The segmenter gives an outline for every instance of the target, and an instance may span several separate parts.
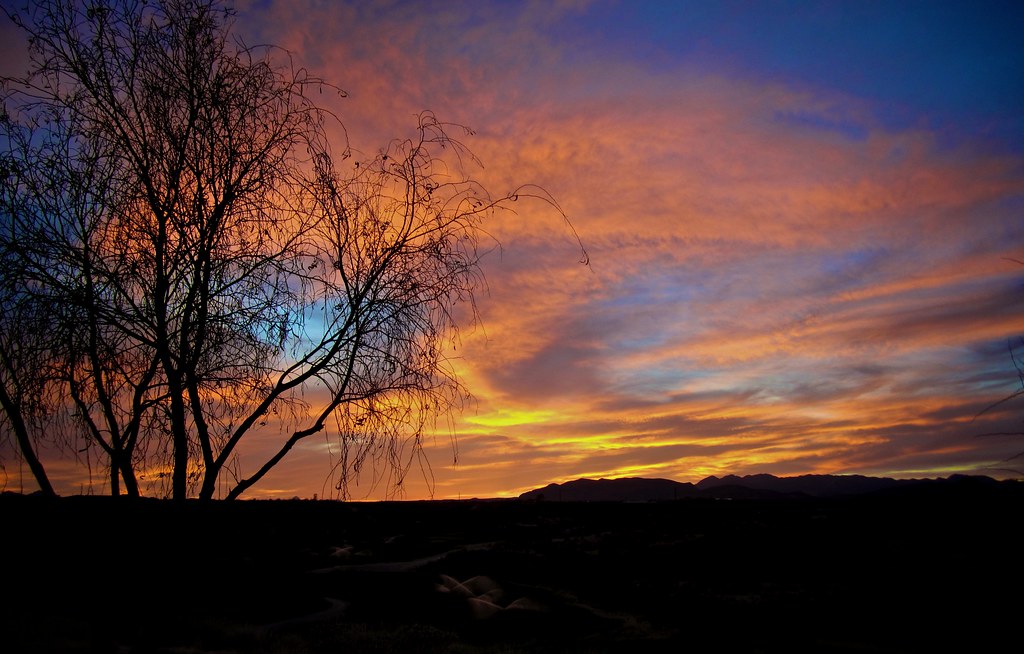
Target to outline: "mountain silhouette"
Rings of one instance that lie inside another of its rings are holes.
[[[913,485],[921,480],[899,480],[882,477],[870,477],[859,475],[829,475],[811,474],[792,477],[778,477],[768,474],[757,474],[740,477],[731,474],[721,478],[713,476],[707,477],[695,486],[702,491],[724,486],[743,487],[755,490],[765,490],[780,493],[797,493],[817,497],[829,497],[859,495],[891,489],[900,486]]]
[[[699,496],[693,483],[683,483],[666,479],[626,478],[616,479],[580,479],[562,484],[553,484],[524,493],[518,497],[528,500],[579,501],[658,501],[681,499]]]
[[[900,495],[928,495],[996,492],[1009,489],[1019,493],[1024,485],[1011,481],[1001,482],[986,476],[953,475],[947,478],[933,479],[897,479],[856,475],[827,475],[813,474],[790,477],[778,477],[767,473],[743,476],[727,475],[723,477],[710,476],[695,484],[656,478],[579,479],[561,484],[554,483],[521,494],[518,499],[577,502],[586,501],[647,502],[698,498],[721,499],[786,499]]]

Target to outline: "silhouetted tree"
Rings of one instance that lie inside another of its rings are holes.
[[[47,329],[45,318],[40,315],[40,304],[20,286],[22,277],[18,275],[17,260],[7,245],[9,239],[6,235],[0,239],[0,428],[5,439],[14,436],[17,449],[30,470],[42,493],[54,496],[54,491],[41,460],[36,451],[47,411],[46,400],[48,380],[44,371],[48,362]]]
[[[478,264],[482,221],[523,195],[546,197],[537,189],[494,197],[463,173],[473,154],[449,132],[459,128],[422,113],[414,139],[395,141],[371,160],[352,164],[350,174],[340,173],[325,134],[331,115],[314,103],[310,91],[333,87],[293,65],[286,53],[270,48],[249,48],[230,38],[230,13],[213,0],[91,3],[53,0],[11,17],[29,36],[32,67],[26,79],[5,79],[6,160],[13,191],[5,212],[8,251],[17,253],[20,282],[56,322],[48,349],[55,382],[65,388],[78,437],[99,448],[109,466],[112,492],[138,493],[138,478],[169,475],[171,496],[236,497],[258,481],[300,441],[332,425],[340,442],[339,491],[366,460],[385,460],[398,486],[419,455],[426,421],[458,403],[464,392],[443,354],[457,304],[471,302],[481,280]],[[261,428],[281,435],[277,450],[253,472],[241,471],[236,458],[243,439]]]
[[[134,391],[145,393],[153,376],[135,374],[144,351],[131,347],[130,337],[110,321],[111,311],[120,305],[112,284],[109,219],[118,209],[120,183],[103,139],[82,128],[81,115],[61,113],[44,103],[28,102],[12,94],[6,96],[2,123],[4,143],[3,211],[4,227],[0,242],[7,264],[0,273],[8,282],[4,308],[10,317],[6,351],[32,352],[32,358],[20,357],[21,366],[8,368],[9,378],[22,386],[48,390],[44,412],[35,411],[50,439],[90,461],[96,448],[109,463],[111,491],[118,495],[122,486],[129,495],[139,493],[132,463],[145,403],[135,405],[128,399]],[[24,101],[11,103],[15,113],[7,113],[7,99]]]

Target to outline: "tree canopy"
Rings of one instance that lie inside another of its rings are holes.
[[[231,12],[214,0],[170,0],[91,3],[51,0],[10,16],[29,38],[31,69],[24,78],[4,80],[0,164],[0,301],[0,417],[43,490],[51,490],[37,447],[54,448],[107,471],[111,493],[137,495],[146,482],[174,497],[235,498],[256,483],[301,440],[329,429],[342,455],[335,474],[339,492],[367,460],[387,462],[397,486],[422,455],[423,430],[435,416],[458,407],[466,392],[445,356],[446,341],[456,332],[455,306],[472,304],[481,283],[482,225],[522,195],[548,196],[537,188],[494,196],[469,175],[476,160],[461,139],[471,132],[424,111],[411,138],[394,140],[371,159],[338,166],[353,155],[345,144],[335,152],[327,136],[332,114],[312,100],[324,89],[338,89],[294,64],[288,53],[271,47],[249,48],[231,36]],[[260,431],[275,435],[276,447],[256,469],[242,470],[237,456],[247,438]]]

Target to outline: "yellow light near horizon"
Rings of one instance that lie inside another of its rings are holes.
[[[501,410],[485,414],[465,417],[464,422],[485,427],[506,427],[530,424],[540,424],[549,422],[559,413],[549,410]]]

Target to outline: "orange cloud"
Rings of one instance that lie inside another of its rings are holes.
[[[524,196],[487,228],[500,245],[485,261],[489,292],[477,298],[482,326],[464,331],[451,357],[476,399],[451,425],[458,442],[458,465],[452,465],[449,425],[443,423],[426,449],[432,468],[423,476],[416,469],[403,484],[406,497],[508,496],[543,484],[586,476],[659,475],[693,482],[708,474],[845,472],[905,476],[983,470],[1021,449],[1019,438],[976,436],[989,431],[1020,431],[1011,412],[999,410],[974,419],[978,411],[1014,388],[1015,373],[1006,352],[1006,338],[1024,333],[1023,267],[1006,259],[1024,260],[1024,161],[1019,154],[995,153],[978,140],[948,145],[925,124],[901,130],[879,122],[873,102],[836,89],[800,87],[706,70],[691,61],[665,67],[600,55],[579,57],[549,29],[558,15],[585,15],[586,3],[564,3],[556,11],[527,4],[448,5],[270,2],[239,5],[238,27],[250,42],[267,41],[287,47],[296,61],[350,92],[345,100],[324,94],[324,102],[342,118],[355,148],[370,153],[414,127],[414,114],[426,108],[477,130],[465,140],[487,167],[470,171],[498,195],[532,182],[550,191],[582,237],[593,266],[578,266],[576,244],[556,210]],[[302,446],[252,496],[330,492],[327,441]],[[383,471],[367,471],[352,496],[384,497]]]

